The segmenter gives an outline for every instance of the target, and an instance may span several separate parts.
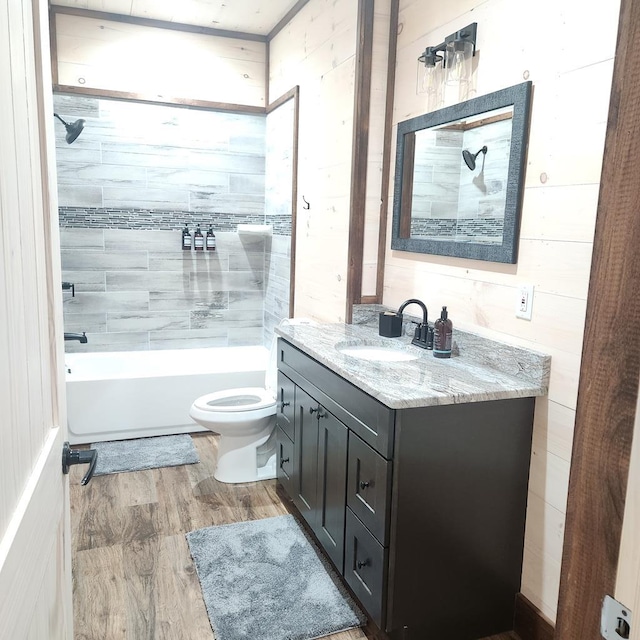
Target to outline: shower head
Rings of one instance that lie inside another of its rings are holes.
[[[66,136],[66,140],[67,144],[72,144],[78,137],[82,131],[84,127],[85,123],[85,119],[79,119],[74,122],[70,124],[65,121],[56,113],[53,115],[60,120],[65,126],[67,132]]]
[[[470,153],[467,149],[462,151],[462,155],[465,163],[470,170],[475,170],[476,166],[476,160],[477,156],[481,153],[486,154],[488,150],[486,144],[475,154]]]

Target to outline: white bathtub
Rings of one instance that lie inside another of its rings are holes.
[[[263,347],[229,347],[222,348],[129,352],[64,354],[67,367],[66,381],[69,441],[73,444],[192,432],[205,430],[189,418],[188,411],[193,401],[201,395],[230,388],[249,386],[263,386],[268,350]]]

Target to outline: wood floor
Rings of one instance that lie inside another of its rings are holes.
[[[211,434],[198,434],[193,437],[201,462],[197,464],[96,477],[84,488],[79,483],[86,468],[75,466],[70,469],[73,560],[74,617],[75,640],[214,640],[195,571],[184,533],[215,524],[225,524],[286,514],[287,510],[276,493],[275,480],[234,486],[220,483],[214,479],[216,437]],[[360,629],[327,636],[332,640],[373,640]],[[485,640],[517,640],[516,635],[504,634]]]

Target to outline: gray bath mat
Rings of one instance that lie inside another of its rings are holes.
[[[198,463],[199,458],[191,437],[186,434],[107,442],[92,443],[91,448],[98,451],[98,458],[94,475],[102,475],[164,467]]]
[[[209,618],[217,640],[309,640],[360,626],[366,621],[363,615],[329,575],[330,568],[318,557],[306,535],[290,514],[261,520],[205,528],[185,534],[194,560]]]

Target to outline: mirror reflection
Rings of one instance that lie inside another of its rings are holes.
[[[408,232],[409,237],[466,242],[502,244],[513,109],[509,107],[478,116],[463,119],[456,122],[407,134],[414,138],[405,148],[413,146],[413,172],[406,172],[410,183],[405,188],[412,196],[406,200],[407,214],[410,221]]]
[[[529,120],[531,84],[528,82],[398,123],[392,249],[512,263],[516,262],[520,211]]]

